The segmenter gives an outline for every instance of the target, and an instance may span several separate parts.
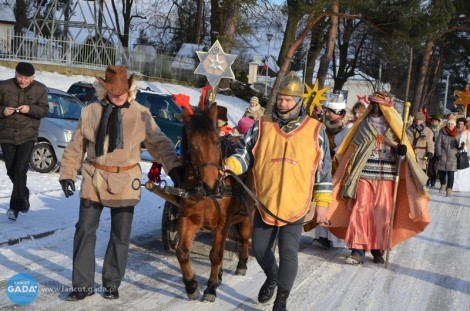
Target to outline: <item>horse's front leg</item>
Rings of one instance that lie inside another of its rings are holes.
[[[176,250],[176,255],[180,266],[187,295],[189,299],[196,300],[199,296],[199,286],[195,278],[192,268],[190,260],[190,252],[194,238],[200,226],[196,223],[190,219],[182,215],[179,221],[179,228],[180,238]]]
[[[227,224],[221,226],[217,226],[213,233],[214,234],[212,247],[210,252],[211,270],[210,277],[208,281],[206,290],[204,291],[203,300],[204,301],[214,302],[216,297],[216,289],[220,284],[222,280],[223,264],[223,258],[225,243],[226,238],[228,234],[229,225]]]

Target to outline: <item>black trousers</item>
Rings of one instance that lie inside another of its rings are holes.
[[[451,189],[453,188],[454,178],[454,171],[439,171],[439,176],[440,184],[443,185],[447,185],[446,187],[447,189]]]
[[[96,231],[99,225],[101,215],[103,208],[102,204],[81,199],[80,204],[79,219],[76,225],[76,230],[74,238],[72,286],[75,288],[79,287],[94,288]],[[130,240],[131,229],[134,211],[134,206],[129,207],[111,208],[111,228],[110,237],[104,259],[102,274],[102,280],[103,286],[112,286],[119,287],[124,276],[127,263]]]
[[[18,211],[22,211],[26,209],[26,202],[29,198],[29,190],[27,187],[27,175],[31,153],[36,141],[32,140],[19,145],[3,143],[1,145],[4,160],[7,172],[8,175],[13,184],[13,188],[10,201],[10,209]]]
[[[273,226],[264,223],[258,211],[256,211],[253,222],[252,245],[252,251],[258,263],[266,274],[272,271],[277,267],[276,259],[273,250],[273,245],[278,235],[279,262],[278,279],[278,285],[287,290],[291,290],[297,274],[298,268],[298,255],[300,240],[303,228],[303,219],[296,224],[289,224],[281,227]]]

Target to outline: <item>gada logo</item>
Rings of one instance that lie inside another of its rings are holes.
[[[13,276],[9,279],[6,285],[6,292],[7,296],[11,302],[17,305],[26,305],[31,303],[36,298],[39,289],[36,280],[30,275],[25,273],[21,273]]]

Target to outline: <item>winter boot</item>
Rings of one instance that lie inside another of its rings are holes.
[[[374,263],[383,264],[385,263],[383,256],[383,254],[381,250],[375,249],[370,251],[373,256],[373,261]]]
[[[449,197],[453,196],[452,195],[452,189],[451,188],[447,188],[446,192],[446,196]]]
[[[441,184],[439,191],[439,193],[441,193],[445,194],[446,192],[446,185],[445,184]]]
[[[260,289],[258,297],[258,301],[261,303],[264,303],[268,301],[273,297],[275,289],[276,289],[277,285],[278,268],[276,266],[275,270],[265,274],[267,276],[266,280]]]
[[[280,286],[278,286],[278,288],[276,298],[273,307],[272,311],[287,311],[286,307],[287,303],[287,299],[290,293],[290,291],[285,289]]]

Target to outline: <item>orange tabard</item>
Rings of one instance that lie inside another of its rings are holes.
[[[254,163],[253,171],[255,192],[257,196],[272,213],[281,219],[292,222],[301,218],[308,212],[312,199],[316,172],[321,156],[321,152],[318,139],[318,135],[321,124],[312,118],[306,118],[299,127],[288,133],[282,132],[277,123],[273,121],[271,116],[263,116],[259,123],[259,137],[253,149]],[[264,222],[271,225],[282,226],[287,224],[275,219],[265,212],[262,207],[258,206],[259,210]]]

